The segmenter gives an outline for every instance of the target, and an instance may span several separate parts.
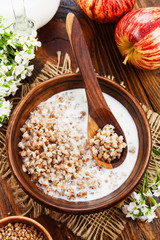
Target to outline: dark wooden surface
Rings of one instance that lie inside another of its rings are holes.
[[[128,90],[141,102],[158,113],[160,113],[160,97],[159,99],[160,91],[160,69],[152,71],[144,71],[136,69],[131,66],[124,66],[122,63],[122,59],[120,53],[119,53],[114,41],[114,31],[117,23],[103,24],[95,22],[87,18],[77,5],[75,0],[61,0],[60,8],[54,18],[44,27],[39,30],[38,33],[39,38],[42,42],[42,48],[37,51],[35,63],[35,69],[33,74],[29,81],[30,83],[39,72],[47,60],[55,63],[57,59],[57,51],[61,51],[63,57],[66,52],[69,53],[72,60],[72,65],[73,71],[77,68],[77,64],[72,52],[65,27],[65,21],[67,13],[71,11],[77,16],[81,24],[89,49],[93,64],[97,72],[101,75],[114,75],[116,82],[124,82]],[[128,219],[127,223],[124,230],[118,238],[118,240],[160,240],[160,214],[158,210],[157,213],[158,219],[156,219],[151,223],[142,223]],[[75,236],[71,231],[67,229],[66,225],[58,223],[46,216],[42,216],[37,220],[40,222],[49,230],[52,235],[54,240],[77,240],[81,238]],[[0,179],[0,216],[3,217],[9,215],[20,214],[20,210],[15,204],[13,200],[12,195],[4,180]],[[159,0],[137,0],[136,8],[143,7],[160,6]],[[104,237],[104,240],[108,239]]]

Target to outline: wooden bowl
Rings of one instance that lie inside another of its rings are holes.
[[[14,174],[19,182],[27,193],[33,198],[41,204],[58,211],[74,214],[84,214],[96,212],[111,206],[121,201],[130,193],[131,193],[139,182],[146,170],[148,165],[151,151],[151,134],[149,125],[145,114],[137,100],[131,96],[131,94],[113,81],[103,77],[98,77],[99,82],[103,92],[108,93],[124,105],[131,115],[134,120],[137,127],[139,139],[139,151],[135,166],[127,180],[116,190],[110,194],[99,199],[85,202],[72,202],[57,198],[53,198],[47,195],[35,185],[35,183],[31,181],[30,176],[22,171],[22,160],[18,153],[19,151],[18,144],[22,137],[20,129],[24,124],[30,113],[35,107],[55,94],[65,90],[85,87],[80,74],[69,74],[56,77],[40,84],[30,91],[21,101],[13,113],[7,131],[7,153],[10,164]]]
[[[44,236],[46,240],[53,240],[53,239],[47,230],[38,222],[28,217],[20,216],[9,216],[11,217],[6,217],[0,220],[0,227],[7,225],[9,223],[22,223],[33,226],[41,232]]]

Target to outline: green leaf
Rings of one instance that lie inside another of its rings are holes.
[[[138,214],[137,213],[137,217],[143,216],[143,214],[141,210],[140,210]]]
[[[153,147],[152,149],[153,153],[157,155],[158,156],[160,156],[160,151],[157,150]]]
[[[2,86],[6,87],[10,88],[10,84],[7,83]]]
[[[155,199],[153,198],[151,199],[153,204],[156,205],[157,205],[157,203]]]
[[[0,116],[0,122],[2,122],[4,118],[4,116]]]
[[[157,181],[157,176],[153,179],[153,183],[156,183]]]

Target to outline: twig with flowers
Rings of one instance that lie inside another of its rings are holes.
[[[31,76],[34,66],[30,65],[30,61],[36,57],[34,52],[36,47],[40,47],[41,43],[36,39],[37,32],[33,29],[31,34],[28,34],[20,32],[15,32],[13,23],[8,25],[8,21],[1,17],[0,18],[0,128],[3,123],[9,116],[11,111],[12,103],[5,98],[11,95],[15,95],[18,88],[21,84],[21,80],[25,79],[27,76]]]
[[[130,217],[134,220],[138,219],[142,221],[150,222],[155,218],[157,218],[155,211],[157,208],[160,209],[160,203],[157,203],[157,202],[154,197],[159,197],[160,195],[160,176],[156,160],[155,155],[160,156],[160,152],[154,148],[152,150],[152,156],[155,162],[156,168],[156,175],[152,183],[148,183],[148,172],[145,174],[142,187],[138,193],[134,192],[133,192],[131,196],[133,200],[133,201],[128,204],[129,205],[124,205],[122,208],[123,213],[125,214],[127,218]]]

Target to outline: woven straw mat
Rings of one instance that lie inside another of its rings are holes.
[[[82,216],[84,215],[79,216],[75,215],[63,214],[55,212],[43,207],[32,199],[23,191],[14,178],[9,167],[6,157],[5,142],[5,138],[7,125],[4,125],[0,130],[0,175],[3,179],[7,179],[8,184],[13,190],[13,196],[15,201],[18,206],[21,206],[22,214],[25,215],[31,215],[36,218],[42,214],[50,215],[54,219],[61,222],[65,222],[70,229],[78,236],[79,236],[83,239],[92,240],[99,239],[103,239],[103,236],[107,236],[109,240],[110,239],[116,239],[121,232],[122,232],[127,221],[122,212],[119,205],[98,213]],[[28,93],[31,88],[40,83],[52,77],[59,75],[68,73],[72,73],[70,57],[66,54],[62,65],[60,65],[61,59],[61,54],[62,53],[58,52],[58,61],[56,65],[47,62],[41,72],[32,84],[22,84],[21,95],[22,96],[13,98],[13,107],[15,107],[19,101],[24,95]],[[146,114],[149,121],[152,133],[152,137],[153,145],[157,150],[160,150],[159,139],[160,141],[160,117],[157,113],[153,112],[143,105],[143,108]],[[152,158],[148,168],[149,182],[154,178],[155,170],[155,164]],[[160,169],[160,158],[156,156],[157,164]],[[128,197],[125,202],[129,201],[130,197]],[[140,187],[140,184],[137,189],[137,191]]]

